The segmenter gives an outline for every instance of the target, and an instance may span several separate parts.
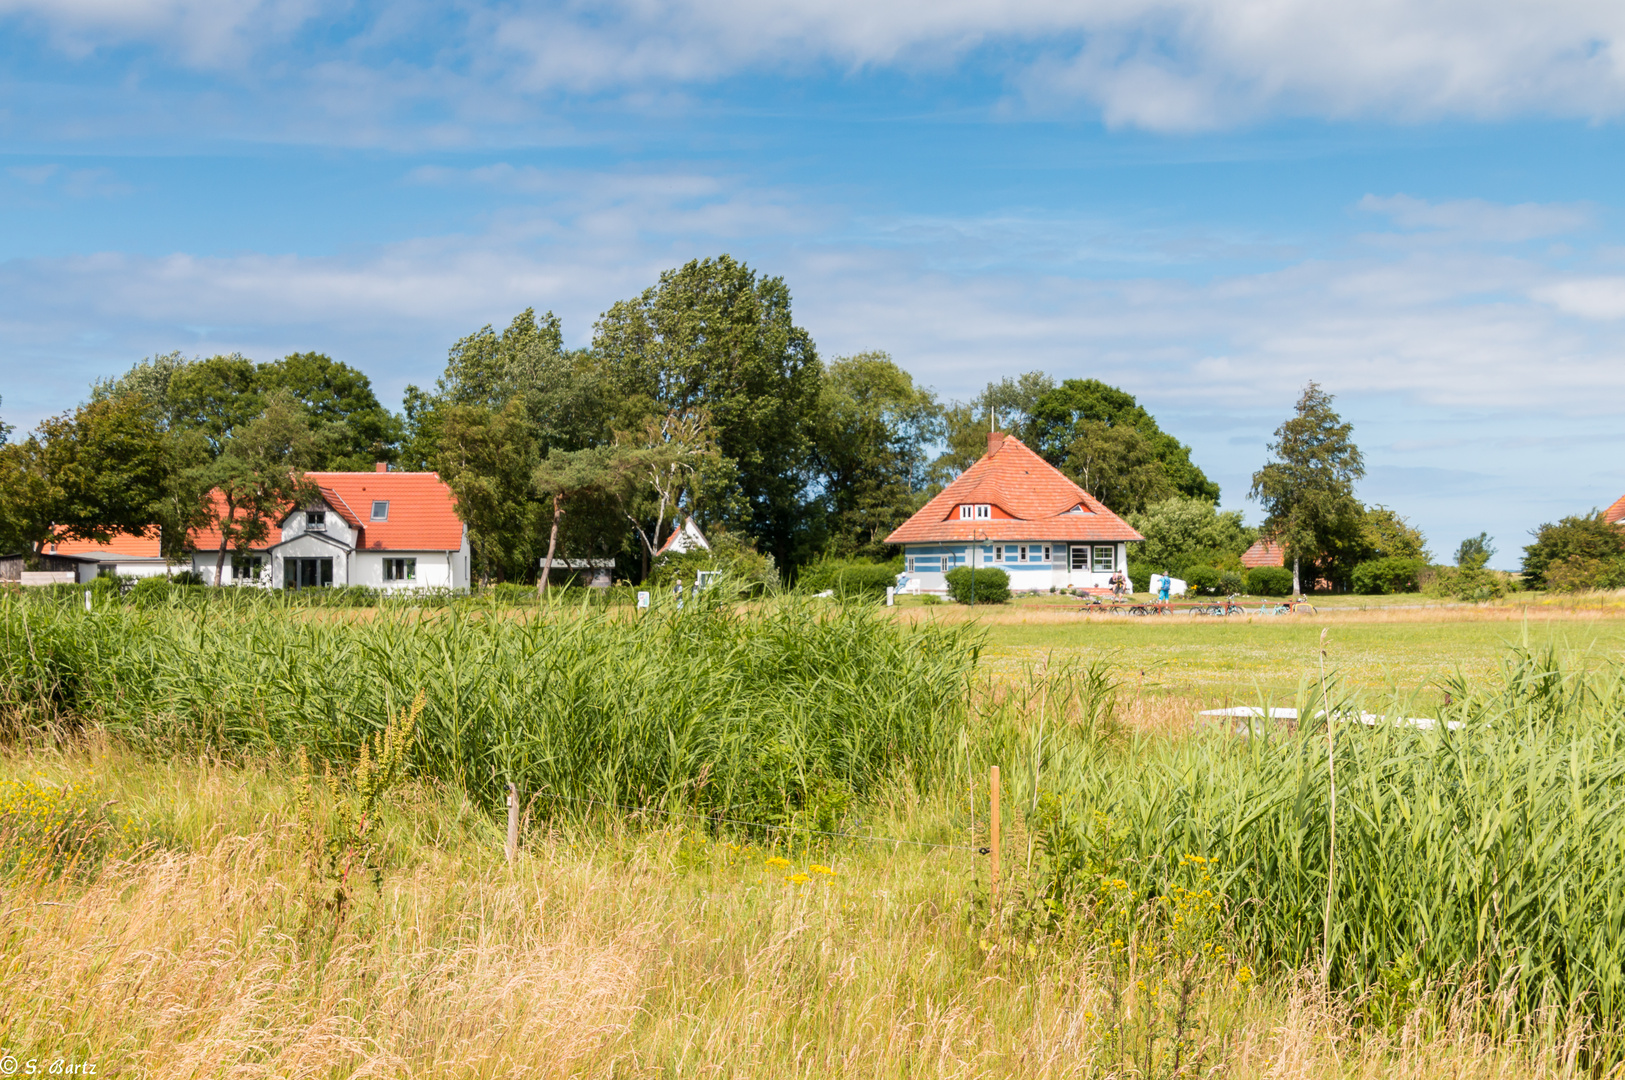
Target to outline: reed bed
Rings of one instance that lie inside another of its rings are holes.
[[[964,629],[899,626],[872,609],[787,602],[752,611],[699,606],[629,618],[621,612],[559,606],[516,619],[477,617],[453,609],[426,620],[409,611],[380,610],[364,621],[298,618],[257,608],[234,614],[186,607],[85,611],[0,598],[0,706],[14,726],[91,721],[128,742],[162,751],[291,752],[303,746],[317,759],[346,760],[421,692],[426,701],[413,754],[418,775],[449,780],[490,806],[513,781],[544,815],[580,813],[593,806],[688,809],[776,823],[803,811],[810,800],[862,795],[900,773],[928,787],[960,731],[977,642]]]

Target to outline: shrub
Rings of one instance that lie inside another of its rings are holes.
[[[1261,566],[1250,569],[1246,577],[1246,592],[1259,596],[1285,596],[1290,594],[1292,587],[1292,572],[1284,567]]]
[[[883,598],[887,588],[895,585],[897,573],[903,568],[900,561],[877,563],[859,560],[825,559],[803,568],[797,576],[797,588],[804,592],[815,593],[831,591],[843,599],[870,598]]]
[[[1007,602],[1010,594],[1008,573],[998,568],[982,567],[975,570],[975,586],[974,602],[995,604]],[[949,572],[946,577],[949,594],[956,602],[968,604],[972,602],[972,567],[960,566]]]
[[[1218,595],[1221,587],[1221,573],[1211,566],[1197,565],[1188,567],[1182,573],[1189,594],[1208,596]]]
[[[1149,565],[1135,565],[1131,564],[1128,570],[1128,577],[1133,592],[1142,593],[1150,591],[1150,581],[1154,573]]]
[[[1229,596],[1246,592],[1246,583],[1243,574],[1237,570],[1223,570],[1220,575],[1220,594]]]
[[[1610,587],[1599,583],[1607,573],[1600,564],[1611,563],[1625,554],[1625,530],[1607,522],[1601,512],[1595,511],[1589,514],[1566,517],[1555,524],[1545,523],[1537,530],[1535,543],[1524,548],[1523,572],[1526,583],[1532,588],[1577,589]],[[1557,571],[1556,582],[1549,580],[1552,569]]]
[[[1506,593],[1507,586],[1507,576],[1492,570],[1470,567],[1437,566],[1425,569],[1420,576],[1423,581],[1423,590],[1427,595],[1440,598],[1450,598],[1467,601],[1481,601],[1497,599]]]
[[[194,570],[186,570],[173,574],[170,580],[174,585],[204,585],[205,581],[201,573]]]
[[[1362,562],[1353,568],[1351,580],[1353,591],[1360,594],[1375,595],[1416,592],[1420,590],[1419,575],[1426,565],[1419,559],[1411,558],[1390,557]]]

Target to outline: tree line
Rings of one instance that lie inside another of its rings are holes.
[[[620,578],[642,579],[668,535],[690,514],[714,540],[759,552],[787,571],[821,556],[873,558],[888,554],[883,538],[982,454],[992,427],[1014,434],[1117,512],[1130,516],[1177,498],[1216,503],[1220,490],[1132,396],[1095,379],[1054,379],[1038,371],[992,382],[970,401],[942,401],[881,351],[821,360],[811,335],[795,323],[787,283],[725,255],[670,269],[639,295],[614,303],[596,320],[589,347],[568,349],[559,318],[525,309],[500,332],[489,325],[455,342],[433,388],[408,387],[399,414],[382,406],[363,372],[311,351],[261,363],[236,354],[188,360],[177,353],[152,357],[93,387],[88,401],[17,440],[0,424],[0,550],[38,553],[53,536],[97,539],[158,528],[175,555],[189,529],[213,524],[236,551],[265,540],[282,507],[311,496],[305,471],[370,469],[374,462],[439,473],[454,490],[483,581],[531,582],[548,558],[614,558]]]

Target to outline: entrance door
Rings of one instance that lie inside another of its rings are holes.
[[[333,586],[333,558],[286,558],[284,562],[284,587],[288,589],[297,589]]]

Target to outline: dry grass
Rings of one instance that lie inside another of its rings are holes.
[[[98,1075],[169,1077],[501,1076],[572,1077],[1062,1077],[1142,1074],[1124,1063],[1104,1028],[1110,976],[1094,951],[1040,941],[1033,950],[975,913],[974,856],[959,851],[856,845],[817,855],[835,874],[813,872],[805,854],[787,868],[767,863],[772,851],[707,842],[675,831],[532,833],[517,867],[506,869],[493,826],[448,790],[410,788],[390,811],[385,842],[394,864],[382,887],[341,923],[309,904],[288,778],[268,764],[156,763],[101,742],[69,752],[17,751],[0,763],[0,774],[40,783],[91,782],[141,821],[157,845],[84,881],[9,881],[0,892],[0,1044],[19,1058],[95,1061]],[[1291,976],[1257,988],[1207,985],[1193,1035],[1203,1076],[1561,1077],[1577,1075],[1574,1033],[1558,1028],[1534,1045],[1484,1040],[1460,1014],[1420,1010],[1392,1032],[1358,1035],[1352,1011]],[[937,812],[899,795],[885,824],[900,835],[921,835]],[[1138,724],[1175,725],[1176,706],[1147,702]]]

